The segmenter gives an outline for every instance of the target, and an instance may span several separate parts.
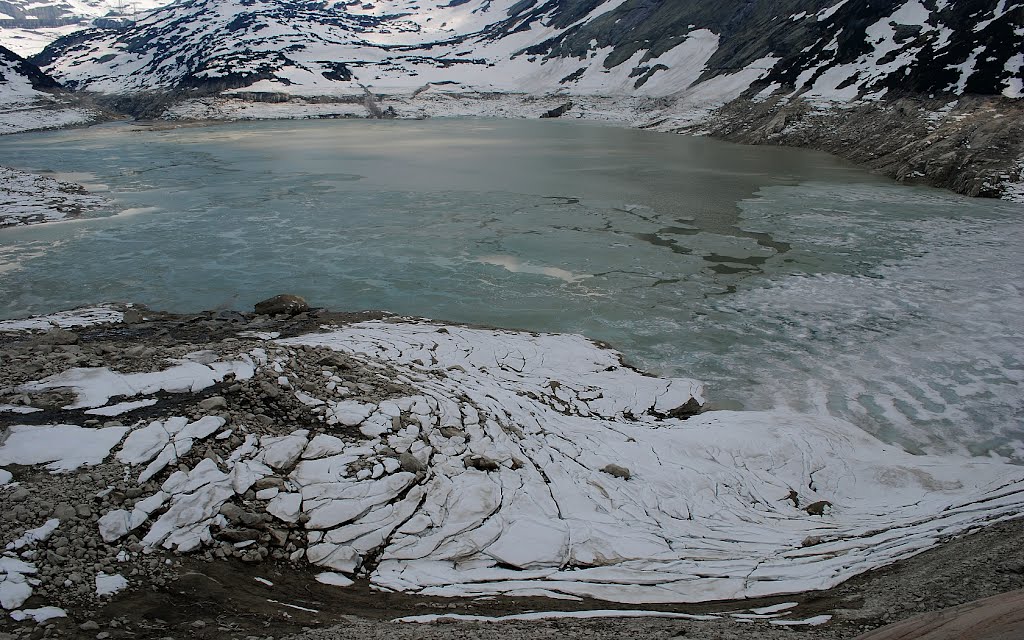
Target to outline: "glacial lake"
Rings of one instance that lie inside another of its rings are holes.
[[[111,207],[85,220],[0,231],[0,318],[20,317],[106,301],[131,301],[179,312],[216,308],[248,309],[257,300],[282,292],[302,294],[315,305],[341,310],[383,309],[402,314],[511,328],[577,333],[608,342],[643,370],[702,379],[715,407],[781,409],[838,416],[911,451],[997,453],[1024,461],[1024,205],[965,198],[939,190],[896,185],[824,154],[792,149],[741,146],[703,139],[574,122],[458,120],[240,123],[207,127],[153,128],[122,124],[0,138],[0,164],[72,178],[110,197]]]

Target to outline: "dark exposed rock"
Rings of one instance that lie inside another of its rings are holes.
[[[464,461],[467,467],[486,472],[496,471],[500,469],[500,465],[495,461],[485,456],[479,455],[470,455],[465,457]]]
[[[560,106],[543,113],[539,118],[559,118],[569,111],[574,104],[570,101]]]
[[[804,509],[809,515],[824,516],[832,506],[832,502],[821,500],[823,501],[817,501],[808,505]]]
[[[234,543],[260,539],[260,533],[258,530],[249,528],[229,528],[221,530],[217,533],[217,537],[223,540]]]
[[[199,402],[200,409],[207,411],[221,410],[227,408],[227,402],[223,396],[214,396],[213,397],[207,398]]]
[[[704,407],[695,399],[691,397],[686,403],[669,411],[667,415],[672,418],[682,419],[686,419],[702,412]]]
[[[55,328],[40,336],[37,340],[38,344],[59,345],[73,345],[79,343],[79,337],[76,333],[59,328]]]
[[[273,316],[281,314],[295,315],[309,310],[309,305],[304,299],[298,296],[289,294],[281,294],[256,303],[254,309],[256,314]]]
[[[425,466],[416,457],[409,453],[403,453],[397,456],[402,470],[411,473],[419,473],[425,471]]]
[[[600,470],[610,475],[627,480],[631,479],[631,473],[629,469],[616,464],[609,464]]]

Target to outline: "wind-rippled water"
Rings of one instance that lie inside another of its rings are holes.
[[[575,123],[518,121],[452,120],[415,122],[278,122],[157,130],[122,125],[1,138],[0,164],[73,176],[112,197],[114,216],[0,232],[0,316],[10,318],[110,300],[134,301],[174,311],[249,307],[254,301],[281,292],[299,293],[321,306],[347,310],[370,309],[515,328],[575,332],[609,342],[647,370],[702,379],[717,406],[792,409],[836,415],[912,450],[994,452],[1024,460],[1024,253],[1024,206],[892,184],[823,154],[790,149],[739,146],[702,139]]]

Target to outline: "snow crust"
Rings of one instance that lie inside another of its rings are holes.
[[[658,415],[689,395],[700,398],[700,386],[692,381],[648,379],[618,365],[616,356],[574,336],[541,336],[420,324],[365,323],[330,333],[285,340],[282,344],[318,344],[397,365],[424,394],[409,406],[421,428],[371,435],[398,452],[408,451],[430,470],[426,479],[410,487],[404,474],[352,481],[339,466],[297,467],[291,478],[303,487],[303,510],[313,507],[307,528],[327,530],[308,554],[312,562],[347,572],[360,565],[361,552],[386,545],[370,580],[380,588],[443,595],[514,594],[537,587],[559,593],[625,602],[676,602],[756,596],[829,587],[856,573],[907,556],[933,544],[939,531],[971,521],[979,499],[996,508],[984,518],[1008,517],[1020,502],[1020,470],[990,460],[914,457],[887,446],[842,421],[787,413],[713,412],[682,421]],[[830,516],[813,516],[799,507],[824,499],[834,506]],[[629,481],[601,471],[612,462],[631,470]],[[331,457],[337,466],[356,457],[362,444]],[[495,470],[484,472],[468,463],[476,456],[495,462]],[[417,403],[429,408],[427,415],[415,413]]]
[[[56,326],[64,329],[108,323],[120,323],[123,319],[123,312],[115,307],[107,305],[94,306],[65,311],[43,316],[21,319],[0,321],[0,333],[7,332],[34,331],[46,331]]]
[[[38,625],[53,619],[67,617],[67,613],[63,609],[52,606],[48,606],[32,609],[18,610],[11,612],[11,618],[19,622],[27,620],[34,620]]]
[[[9,428],[7,437],[0,445],[0,465],[16,464],[27,465],[45,464],[48,469],[55,473],[72,471],[82,466],[93,466],[101,463],[128,430],[126,427],[87,428],[74,425],[43,425],[39,426],[15,425]]]
[[[322,568],[321,580],[337,585],[365,575],[374,588],[439,596],[544,595],[569,599],[591,597],[622,603],[676,603],[756,597],[829,588],[854,575],[922,551],[942,539],[986,523],[1019,516],[1024,506],[1024,470],[993,459],[909,455],[838,419],[787,412],[712,411],[686,418],[704,398],[700,383],[688,379],[650,377],[623,366],[619,354],[578,336],[475,329],[416,321],[378,321],[268,342],[268,348],[250,351],[243,373],[259,370],[288,380],[291,350],[309,344],[341,351],[416,392],[403,396],[353,402],[326,376],[322,388],[304,391],[323,424],[316,436],[304,428],[277,435],[247,434],[231,455],[176,469],[186,451],[223,430],[221,417],[174,417],[128,428],[87,429],[73,425],[15,426],[0,449],[0,464],[48,464],[56,472],[114,457],[139,484],[160,477],[163,482],[131,507],[102,514],[97,528],[109,544],[136,532],[145,547],[189,552],[214,542],[211,526],[225,526],[221,508],[265,477],[279,475],[284,483],[256,497],[273,518],[304,523],[308,545],[292,554]],[[107,400],[119,383],[104,373],[95,378],[67,372],[52,377],[81,385],[80,399]],[[23,596],[31,565],[5,555],[4,595],[11,603]],[[212,374],[210,367],[238,368],[205,355],[182,362],[194,380],[180,383],[185,391]],[[820,624],[823,618],[785,620],[784,605],[741,614],[786,625]]]
[[[544,611],[498,616],[491,616],[456,614],[430,614],[397,618],[393,622],[416,623],[432,623],[443,620],[486,622],[529,621],[557,619],[637,618],[648,617],[707,621],[721,619],[716,615],[701,615],[650,610],[641,610],[625,609],[619,610],[548,611]]]
[[[341,574],[333,572],[321,572],[314,577],[320,583],[334,586],[343,587],[351,586],[355,582]]]
[[[78,400],[64,408],[70,409],[103,407],[114,397],[131,397],[156,393],[162,391],[173,393],[197,392],[223,380],[226,375],[232,374],[239,380],[245,380],[252,377],[254,371],[252,357],[243,354],[239,361],[207,361],[206,351],[173,360],[174,365],[164,370],[146,373],[120,373],[104,367],[77,368],[53,375],[22,387],[28,391],[40,391],[50,389],[72,389],[76,394]],[[122,404],[117,410],[125,409]]]
[[[71,215],[100,206],[106,202],[102,197],[89,194],[78,186],[39,175],[24,172],[0,166],[0,227],[51,222],[67,219]]]
[[[95,577],[96,594],[99,598],[113,595],[125,589],[128,585],[128,580],[123,576],[119,574],[115,574],[109,575],[101,571]]]

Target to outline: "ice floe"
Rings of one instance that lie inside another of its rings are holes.
[[[38,543],[47,541],[60,524],[59,519],[51,519],[37,527],[26,531],[17,539],[7,544],[3,553],[0,557],[0,607],[10,612],[11,617],[18,621],[33,619],[39,623],[55,617],[63,617],[67,614],[55,607],[47,607],[31,610],[18,610],[33,595],[33,588],[39,584],[36,575],[38,571],[37,567],[26,559],[31,557],[34,552],[32,548]],[[22,554],[23,558],[17,557],[16,552]]]
[[[11,542],[6,545],[6,550],[11,551],[18,551],[25,547],[33,545],[39,542],[47,540],[60,525],[60,519],[53,518],[48,520],[42,525],[33,529],[28,530],[19,538]]]
[[[10,554],[0,555],[0,606],[6,610],[18,609],[32,595],[33,577],[37,572],[36,567],[32,564],[19,559]]]
[[[16,464],[27,465],[45,464],[52,472],[68,472],[83,466],[93,466],[101,463],[129,429],[125,427],[90,428],[62,424],[58,425],[14,425],[9,428],[6,439],[0,443],[0,465]]]
[[[116,416],[141,408],[152,406],[156,404],[158,400],[153,398],[136,401],[131,401],[103,407],[85,410],[85,414],[111,417]]]
[[[405,403],[403,424],[366,437],[410,458],[422,468],[413,485],[401,473],[353,480],[345,469],[359,455],[357,448],[297,465],[291,480],[303,486],[303,510],[311,514],[306,528],[326,530],[309,552],[310,561],[345,572],[361,565],[363,553],[384,546],[375,567],[365,567],[378,589],[416,590],[429,595],[513,594],[532,588],[626,602],[676,602],[745,597],[827,588],[855,574],[914,553],[934,544],[940,532],[965,529],[971,521],[1013,516],[1023,501],[1020,469],[988,460],[910,456],[837,419],[786,413],[712,412],[684,420],[668,417],[693,399],[702,400],[699,383],[645,377],[621,365],[617,355],[578,337],[526,334],[421,324],[360,323],[328,334],[299,336],[279,343],[322,345],[395,365],[423,396]],[[630,470],[629,480],[603,471],[612,463]],[[379,424],[371,413],[362,422]]]

